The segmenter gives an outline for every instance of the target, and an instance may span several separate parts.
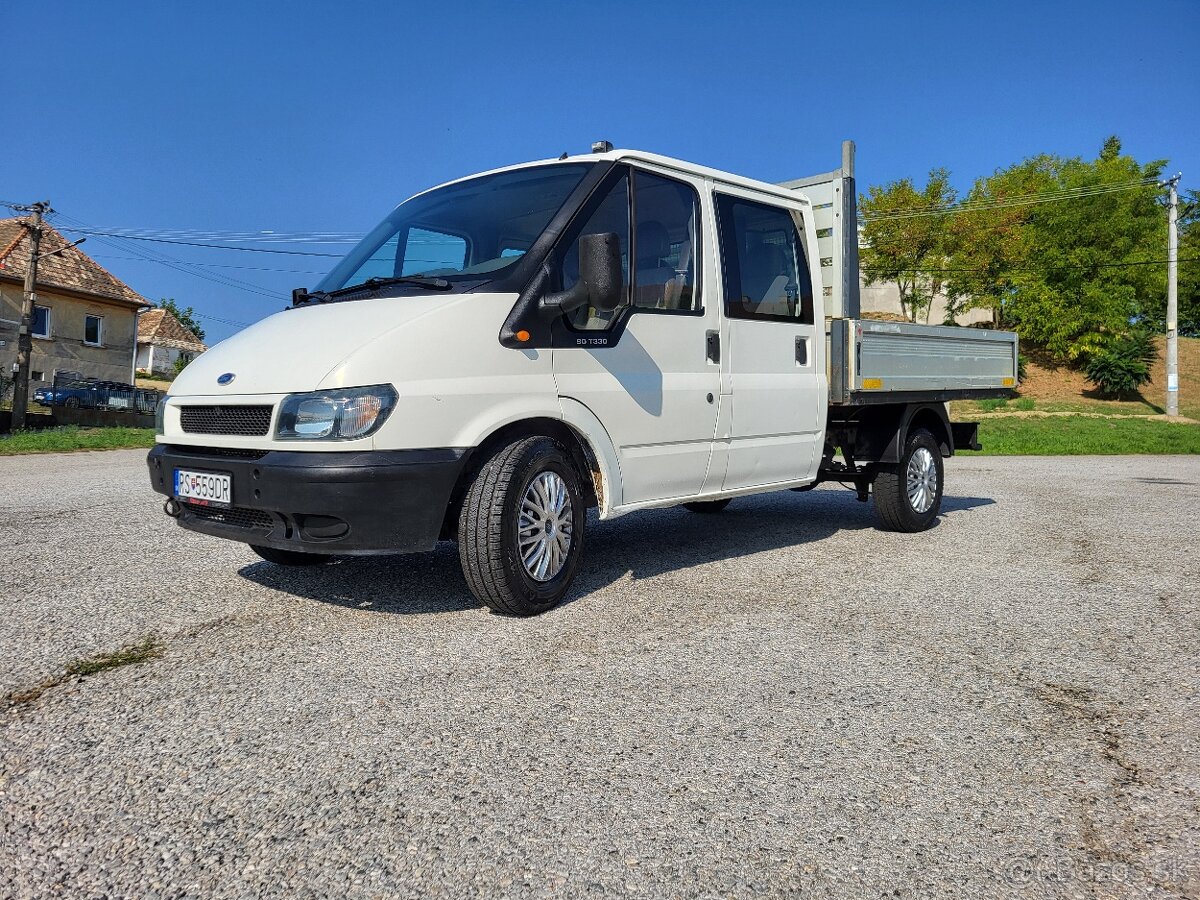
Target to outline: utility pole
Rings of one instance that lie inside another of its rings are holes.
[[[1178,215],[1178,199],[1177,188],[1181,177],[1181,172],[1166,182],[1169,188],[1168,232],[1167,310],[1166,315],[1167,340],[1166,347],[1167,401],[1166,407],[1168,416],[1179,416],[1178,338],[1177,308],[1178,302],[1177,289],[1178,237],[1177,219]]]
[[[32,345],[31,329],[36,299],[36,283],[40,244],[42,233],[42,217],[45,212],[51,211],[49,203],[42,201],[20,209],[31,213],[31,221],[25,226],[29,233],[31,249],[24,284],[23,302],[18,334],[17,370],[14,382],[11,428],[15,431],[25,428],[28,401],[29,368]]]

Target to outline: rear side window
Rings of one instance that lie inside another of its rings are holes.
[[[810,270],[804,252],[803,242],[792,212],[786,209],[719,194],[715,197],[718,214],[727,315],[732,317],[813,325],[813,301]]]

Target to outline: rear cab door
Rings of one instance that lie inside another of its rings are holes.
[[[723,323],[723,410],[717,448],[724,450],[724,474],[719,489],[726,491],[810,481],[815,477],[822,454],[828,397],[820,281],[815,275],[819,261],[810,258],[817,239],[811,223],[805,221],[804,204],[717,183],[713,196],[720,255]],[[711,478],[707,490],[718,487]]]

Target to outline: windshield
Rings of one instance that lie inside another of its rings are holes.
[[[432,276],[459,280],[484,277],[492,279],[514,264],[533,244],[593,163],[570,163],[513,170],[467,180],[419,195],[400,205],[341,261],[318,285],[317,291],[333,291],[371,279],[410,276]]]

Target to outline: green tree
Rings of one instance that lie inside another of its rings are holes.
[[[173,298],[162,298],[158,304],[159,308],[165,309],[175,316],[178,321],[201,341],[205,339],[205,332],[196,320],[196,314],[193,307],[181,308]]]
[[[1200,224],[1200,197],[1193,190],[1186,199],[1180,199],[1180,233],[1178,259],[1178,326],[1181,334],[1193,337],[1200,337]]]
[[[978,307],[991,309],[995,323],[1019,331],[1023,339],[1044,347],[1057,359],[1082,362],[1128,332],[1132,321],[1158,328],[1165,314],[1165,219],[1157,178],[1165,161],[1142,164],[1124,153],[1116,136],[1107,139],[1096,161],[1041,155],[978,180],[967,197],[968,211],[955,216],[951,239],[949,292],[958,311]]]
[[[1105,347],[1091,356],[1085,367],[1086,376],[1105,396],[1117,398],[1134,395],[1140,387],[1150,381],[1150,367],[1157,356],[1153,333],[1145,328],[1134,328],[1126,335],[1113,340]]]
[[[863,222],[861,260],[863,275],[867,284],[889,282],[897,284],[903,314],[913,322],[924,312],[927,318],[933,298],[943,289],[946,265],[949,216],[936,212],[955,202],[956,192],[949,183],[949,174],[944,168],[930,171],[926,187],[919,189],[907,178],[881,186],[872,186],[859,199],[860,215]]]

